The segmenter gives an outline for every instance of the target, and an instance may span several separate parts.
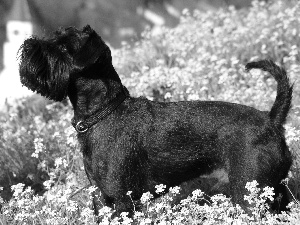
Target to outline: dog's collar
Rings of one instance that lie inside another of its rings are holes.
[[[95,124],[99,121],[103,119],[114,111],[129,95],[126,90],[123,89],[120,94],[117,95],[115,99],[114,99],[102,110],[93,115],[88,118],[84,120],[79,120],[77,122],[75,118],[73,118],[71,122],[73,124],[72,125],[78,133],[84,133]]]

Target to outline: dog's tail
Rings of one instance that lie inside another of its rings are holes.
[[[287,116],[291,106],[293,86],[290,82],[285,70],[282,68],[276,65],[273,61],[269,60],[261,60],[263,61],[251,62],[246,65],[246,70],[248,71],[252,69],[260,69],[268,72],[274,77],[277,82],[277,95],[274,103],[269,114],[270,119],[277,128],[282,128],[282,126],[286,121]]]

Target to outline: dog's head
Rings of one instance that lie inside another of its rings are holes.
[[[87,68],[93,64],[98,63],[111,64],[111,53],[109,48],[95,31],[90,26],[86,26],[81,30],[71,27],[66,29],[57,31],[54,33],[54,37],[47,39],[41,39],[34,37],[27,39],[21,47],[19,51],[19,55],[20,63],[19,67],[21,82],[23,85],[47,98],[57,101],[61,101],[67,96],[70,77],[71,76]]]

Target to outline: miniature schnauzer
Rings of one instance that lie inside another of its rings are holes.
[[[88,25],[81,30],[72,27],[56,31],[50,39],[32,37],[26,40],[20,49],[20,75],[22,84],[45,97],[60,102],[68,96],[74,110],[74,117],[71,122],[78,133],[86,173],[90,181],[101,190],[104,203],[108,206],[114,206],[117,214],[124,211],[132,213],[134,208],[133,202],[138,202],[143,193],[150,191],[156,198],[155,185],[164,184],[168,187],[181,185],[182,183],[202,179],[203,183],[211,183],[208,189],[209,193],[224,193],[231,197],[233,202],[248,208],[244,199],[246,183],[255,180],[262,186],[274,187],[276,196],[283,196],[278,210],[283,210],[289,201],[284,186],[279,183],[286,177],[292,162],[292,157],[285,140],[283,124],[285,123],[291,104],[293,90],[285,71],[270,60],[251,62],[246,65],[246,70],[261,69],[270,73],[278,83],[276,100],[269,112],[262,111],[243,105],[217,101],[154,102],[144,98],[132,98],[113,67],[110,49],[96,32]],[[131,198],[126,194],[132,190]],[[273,208],[277,203],[271,203]]]

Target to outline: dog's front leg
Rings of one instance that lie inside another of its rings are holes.
[[[132,190],[132,188],[128,187],[128,186],[134,182],[135,182],[133,179],[131,180],[127,178],[125,173],[126,169],[121,165],[115,165],[115,168],[112,170],[110,170],[106,178],[105,192],[107,193],[108,198],[112,200],[112,201],[115,205],[115,212],[112,217],[119,216],[121,212],[128,212],[130,217],[131,216],[132,216],[134,212],[135,207],[133,202],[128,192]]]
[[[105,181],[105,191],[115,204],[116,215],[118,215],[122,212],[129,212],[130,216],[133,215],[134,211],[138,210],[139,200],[143,193],[147,191],[146,188],[149,178],[148,174],[149,174],[147,163],[147,156],[146,152],[141,149],[134,138],[132,136],[126,135],[117,140],[115,144],[113,149],[110,149],[110,154],[108,162],[107,173]],[[131,192],[129,197],[128,192]]]
[[[96,187],[98,186],[96,182],[92,177],[93,177],[93,174],[91,168],[91,164],[90,160],[87,159],[89,158],[84,157],[84,160],[83,158],[85,172],[89,181],[91,186],[95,186]],[[100,196],[102,196],[99,189],[95,190],[100,194],[96,194],[94,191],[91,195],[92,195],[92,201],[94,213],[97,217],[99,214],[99,207],[101,204]]]

